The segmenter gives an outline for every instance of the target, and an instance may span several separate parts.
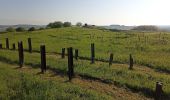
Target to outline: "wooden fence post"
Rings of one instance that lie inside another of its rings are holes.
[[[78,60],[78,49],[75,49],[75,59]]]
[[[2,49],[2,44],[0,44],[0,49]]]
[[[133,59],[131,54],[130,53],[129,60],[129,69],[132,70],[133,68]]]
[[[62,56],[61,54],[63,60],[65,57],[65,48],[62,48]]]
[[[20,47],[20,42],[18,42],[18,52]]]
[[[24,58],[23,45],[22,41],[20,42],[18,42],[18,46],[19,56],[19,62],[20,68],[22,68],[24,63]]]
[[[93,42],[91,45],[91,62],[92,64],[95,63],[95,47]]]
[[[31,54],[32,52],[32,45],[31,38],[28,38],[28,49]]]
[[[6,38],[6,49],[9,49],[9,40],[10,39]]]
[[[164,85],[160,82],[156,82],[155,97],[155,100],[162,100],[161,97],[161,96],[163,92],[162,88],[163,86]]]
[[[15,50],[16,48],[15,43],[13,43],[12,46],[13,48],[11,49]]]
[[[41,72],[44,73],[45,72],[47,68],[46,67],[46,54],[45,45],[41,45],[40,47],[41,57]]]
[[[71,81],[73,76],[74,76],[74,72],[73,59],[73,51],[72,47],[71,47],[67,49],[68,53],[68,71],[69,81]]]
[[[109,66],[111,66],[113,61],[113,53],[111,53],[110,56],[109,62]]]

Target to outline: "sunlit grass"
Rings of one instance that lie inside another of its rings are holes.
[[[152,96],[154,95],[155,87],[155,83],[158,81],[160,81],[164,83],[164,89],[163,89],[166,96],[167,97],[170,93],[170,76],[167,74],[161,73],[151,69],[146,68],[148,67],[139,66],[135,65],[134,70],[128,70],[128,65],[126,64],[113,64],[115,65],[109,67],[108,63],[97,62],[94,64],[90,64],[90,61],[89,61],[77,60],[79,61],[75,61],[74,66],[75,64],[75,73],[82,76],[92,78],[98,78],[107,82],[123,87],[127,87],[132,90],[135,91],[141,92],[148,96]],[[56,70],[61,72],[62,73],[66,76],[67,74],[67,59],[62,59],[56,55],[50,56],[47,55],[47,63],[48,69],[50,69],[54,71]],[[39,68],[39,72],[40,70],[40,57],[39,53],[32,53],[34,54],[25,53],[25,64],[33,67],[34,68]],[[11,51],[1,50],[0,53],[1,62],[3,58],[7,60],[3,62],[14,63],[12,64],[17,64],[18,60],[18,53],[15,51]]]
[[[153,32],[155,33],[147,32],[143,33],[143,32],[126,31],[118,32],[113,32],[106,30],[91,29],[81,28],[73,27],[75,28],[69,28],[51,29],[39,31],[32,32],[18,33],[12,33],[0,34],[0,41],[5,48],[5,38],[8,37],[10,41],[10,44],[15,43],[17,44],[18,41],[22,40],[24,44],[24,48],[26,49],[28,48],[27,43],[27,38],[30,37],[32,38],[33,50],[39,51],[41,44],[46,44],[46,52],[56,52],[60,53],[62,48],[72,47],[79,50],[79,56],[90,57],[90,44],[95,42],[96,59],[109,59],[110,52],[114,54],[113,58],[114,62],[125,63],[129,63],[129,54],[133,55],[136,68],[132,71],[128,70],[128,65],[117,64],[109,67],[107,63],[98,63],[91,65],[89,61],[75,61],[75,72],[78,74],[98,78],[102,79],[123,87],[127,87],[135,91],[140,91],[147,95],[153,96],[153,93],[155,88],[155,84],[158,80],[164,83],[164,91],[166,95],[170,95],[170,77],[163,72],[170,73],[170,34],[165,32]],[[65,59],[56,58],[55,55],[51,56],[47,55],[47,64],[49,68],[54,70],[58,70],[62,72],[67,76],[67,60]],[[17,51],[10,51],[0,50],[0,60],[8,63],[17,64],[18,62],[18,56]],[[40,54],[38,53],[28,54],[30,53],[25,53],[25,64],[34,67],[40,67]],[[146,66],[152,68],[150,72],[145,72],[140,69],[147,69]],[[145,67],[138,69],[141,65],[145,65]],[[161,71],[164,73],[156,72],[156,71]]]

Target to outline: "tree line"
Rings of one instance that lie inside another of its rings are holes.
[[[47,28],[58,28],[67,27],[71,27],[72,25],[72,23],[71,22],[67,22],[55,21],[56,22],[49,23],[47,26]],[[77,22],[76,25],[76,26],[81,27],[83,24],[81,22]]]
[[[28,32],[39,30],[43,30],[44,28],[40,27],[42,28],[36,29],[35,27],[31,27],[28,29],[27,30],[23,27],[19,27],[15,28],[13,27],[9,27],[5,29],[7,30],[5,31],[10,32],[19,32],[30,31]]]
[[[31,31],[42,30],[46,28],[48,29],[51,28],[57,28],[68,27],[72,27],[73,26],[71,22],[67,22],[55,21],[56,22],[52,22],[47,25],[46,26],[45,28],[41,28],[37,29],[35,27],[31,27],[28,29],[23,28],[25,27],[16,27],[18,28],[10,27],[6,28],[6,32],[18,32]],[[76,25],[78,27],[80,27],[84,25],[80,22],[77,22]],[[86,23],[84,26],[87,25]]]

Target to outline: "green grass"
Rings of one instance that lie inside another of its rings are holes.
[[[168,74],[160,73],[148,68],[143,66],[137,66],[136,64],[134,70],[128,70],[128,65],[124,64],[114,64],[113,66],[109,67],[108,63],[102,63],[96,62],[96,64],[90,64],[90,61],[77,60],[79,61],[75,61],[75,73],[81,76],[93,79],[95,79],[97,78],[104,81],[105,82],[114,84],[118,86],[125,87],[127,87],[133,91],[140,92],[142,92],[144,95],[153,97],[154,95],[155,87],[155,83],[158,81],[160,81],[164,83],[163,89],[164,91],[164,97],[166,98],[170,98],[169,96],[170,94],[170,77]],[[47,58],[47,63],[48,69],[50,69],[54,71],[58,71],[65,75],[66,77],[67,73],[67,59],[61,59],[59,55],[59,57],[55,55],[51,56],[52,55],[48,55]],[[18,63],[18,52],[16,51],[12,51],[0,50],[0,60],[7,63],[16,64]],[[33,67],[34,68],[39,68],[40,66],[40,54],[38,53],[29,54],[31,53],[25,53],[25,64]]]
[[[96,58],[99,59],[108,59],[110,52],[114,53],[114,61],[120,62],[123,63],[127,63],[129,58],[129,53],[133,54],[135,61],[136,64],[146,65],[146,66],[159,70],[167,72],[170,72],[170,41],[169,43],[170,38],[170,34],[164,32],[160,33],[143,33],[130,31],[120,32],[112,32],[105,30],[92,29],[80,28],[75,27],[73,28],[69,28],[51,29],[39,31],[32,32],[18,33],[11,33],[1,34],[0,37],[0,41],[5,47],[5,38],[8,37],[10,41],[10,44],[15,43],[17,44],[18,41],[23,40],[25,49],[27,49],[27,38],[30,37],[32,38],[33,50],[39,51],[40,46],[41,44],[45,44],[46,46],[47,52],[61,52],[61,48],[66,48],[71,46],[75,48],[79,49],[80,56],[90,57],[90,45],[91,43],[95,43],[96,53]]]
[[[105,81],[109,82],[122,87],[127,87],[133,91],[143,92],[142,93],[147,96],[154,96],[155,84],[158,80],[164,83],[164,97],[169,100],[170,96],[170,78],[169,74],[165,74],[165,72],[170,74],[170,34],[163,32],[146,32],[144,33],[131,31],[113,32],[105,30],[93,29],[79,28],[75,27],[73,28],[69,28],[51,29],[39,31],[32,32],[16,33],[12,33],[0,34],[0,42],[5,46],[5,38],[8,37],[11,43],[9,44],[16,43],[21,40],[24,42],[24,48],[27,49],[27,38],[32,37],[33,50],[39,51],[41,44],[46,44],[46,52],[61,52],[61,48],[73,47],[79,49],[79,56],[90,57],[90,44],[95,42],[96,54],[96,59],[108,59],[110,52],[114,53],[114,61],[121,63],[128,63],[130,52],[133,56],[136,64],[134,70],[130,71],[127,64],[114,64],[113,66],[109,67],[107,63],[98,63],[91,65],[89,61],[84,61],[80,60],[75,62],[75,70],[76,74],[77,74],[91,78],[98,78]],[[67,71],[67,60],[58,58],[54,55],[47,55],[47,64],[49,69],[54,70],[60,71],[66,75]],[[0,61],[13,64],[18,64],[18,52],[16,51],[0,50]],[[28,54],[30,53],[25,53],[25,64],[36,68],[40,66],[40,54],[38,53]],[[161,73],[156,71],[163,71]],[[151,69],[146,68],[150,67]]]
[[[57,80],[53,81],[54,80],[45,80],[42,78],[38,77],[35,75],[31,75],[30,73],[26,73],[20,72],[11,68],[14,68],[9,65],[2,63],[0,63],[0,83],[1,81],[0,90],[0,99],[3,100],[53,100],[60,99],[58,100],[67,99],[71,99],[78,100],[82,99],[82,100],[86,99],[97,100],[101,100],[105,99],[106,100],[111,99],[115,99],[107,95],[99,93],[95,91],[87,89],[84,89],[71,83],[67,82],[63,82],[63,83]]]

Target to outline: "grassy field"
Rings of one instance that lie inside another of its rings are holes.
[[[67,76],[59,75],[58,74],[48,70],[45,74],[40,74],[40,73],[39,69],[35,68],[31,68],[31,66],[25,66],[21,69],[22,68],[18,68],[18,66],[14,64],[8,64],[1,62],[0,63],[0,80],[1,84],[0,89],[0,99],[3,100],[54,100],[58,99],[59,100],[87,100],[85,99],[92,100],[137,100],[135,99],[142,100],[148,100],[150,99],[138,94],[122,88],[118,88],[114,86],[105,84],[95,81],[84,79],[78,78],[74,78],[72,82],[68,82]]]
[[[46,46],[47,52],[61,52],[61,48],[71,47],[79,49],[80,55],[81,56],[90,57],[90,45],[91,43],[95,43],[96,53],[96,58],[99,59],[108,59],[110,53],[114,53],[114,61],[116,62],[127,63],[129,58],[129,54],[131,53],[134,57],[136,65],[137,64],[144,65],[155,69],[167,72],[170,72],[170,60],[169,62],[170,56],[170,34],[165,32],[151,33],[132,32],[128,31],[122,32],[112,32],[105,30],[92,29],[80,28],[63,28],[59,29],[51,29],[33,32],[17,33],[13,33],[1,34],[0,37],[0,41],[5,47],[5,38],[9,38],[12,47],[12,43],[17,43],[21,39],[24,43],[24,47],[27,48],[27,38],[31,36],[33,43],[33,49],[37,51],[39,51],[40,46],[41,44],[45,44]]]
[[[1,73],[0,79],[1,83],[0,90],[0,99],[3,100],[42,100],[67,99],[74,99],[79,100],[80,98],[83,99],[111,99],[111,96],[106,95],[89,89],[84,89],[79,86],[77,86],[74,84],[66,82],[60,82],[61,80],[62,79],[52,80],[43,78],[41,78],[46,76],[36,77],[35,72],[37,72],[36,70],[32,70],[28,72],[26,74],[24,71],[20,71],[12,69],[10,68],[14,68],[17,69],[17,67],[12,67],[9,65],[2,63],[0,63],[0,75]],[[28,71],[28,69],[24,69],[26,70]]]
[[[80,54],[78,55],[85,57],[90,57],[90,44],[95,42],[96,56],[97,59],[108,59],[110,53],[114,53],[114,64],[109,67],[107,63],[101,62],[99,61],[94,64],[90,64],[90,61],[85,60],[81,60],[75,61],[75,72],[77,76],[83,78],[88,79],[92,79],[104,83],[109,84],[113,84],[117,87],[121,87],[130,89],[132,91],[151,98],[154,96],[155,84],[158,80],[159,81],[163,82],[164,99],[170,99],[170,60],[170,34],[165,32],[153,33],[149,32],[137,32],[131,31],[113,32],[106,30],[93,29],[81,28],[73,27],[75,28],[69,28],[51,29],[39,31],[32,32],[16,33],[12,33],[0,34],[0,42],[5,46],[5,38],[9,38],[11,44],[16,43],[21,40],[24,42],[24,48],[27,49],[27,38],[32,37],[33,51],[39,51],[40,45],[45,43],[48,54],[47,57],[47,62],[48,68],[52,71],[56,72],[65,76],[67,75],[67,59],[61,59],[60,55],[51,54],[55,52],[61,53],[61,48],[66,48],[71,46],[76,49],[79,49]],[[0,61],[5,63],[14,64],[12,65],[18,64],[18,51],[0,50]],[[33,68],[38,68],[40,65],[40,54],[35,52],[31,54],[26,52],[25,53],[25,65],[30,66]],[[102,97],[98,97],[98,93],[91,91],[87,92],[80,89],[78,90],[85,95],[91,95],[84,99],[114,99],[109,95],[99,95]],[[129,54],[133,55],[135,62],[134,70],[128,70]],[[47,86],[52,86],[47,82],[39,82],[40,86],[43,84],[48,84]],[[34,79],[29,77],[30,83],[28,84],[32,84]],[[17,73],[15,73],[17,78],[22,77]],[[51,90],[46,93],[52,93],[52,91],[57,92],[56,90]],[[79,94],[76,94],[77,99],[80,99]],[[61,93],[65,94],[65,90],[60,92]],[[74,95],[67,93],[69,95],[74,97]],[[68,98],[64,96],[60,98]],[[55,86],[56,82],[52,85]],[[38,91],[36,90],[29,90],[32,91]],[[53,95],[52,98],[54,97],[57,95]],[[2,94],[7,95],[8,93]],[[70,85],[68,83],[68,88]],[[74,88],[79,88],[78,86]],[[49,89],[48,87],[45,89]]]

